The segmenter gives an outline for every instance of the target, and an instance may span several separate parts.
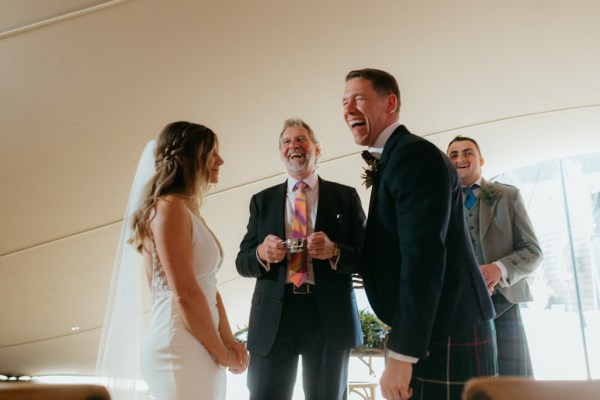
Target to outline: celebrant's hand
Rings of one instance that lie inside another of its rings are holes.
[[[286,256],[287,250],[286,246],[283,244],[282,239],[275,235],[269,235],[266,236],[263,242],[257,247],[258,256],[260,259],[269,263],[278,263],[282,261]]]
[[[335,243],[329,239],[329,237],[323,232],[315,232],[307,237],[307,247],[308,253],[311,258],[323,260],[329,259],[333,257],[335,248]]]

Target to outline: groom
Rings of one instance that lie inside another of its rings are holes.
[[[464,220],[461,185],[456,171],[447,156],[431,143],[410,133],[399,121],[400,93],[395,77],[386,72],[374,69],[353,70],[347,75],[343,98],[343,114],[356,143],[367,147],[377,161],[370,160],[373,185],[361,261],[365,289],[371,306],[378,317],[392,328],[386,346],[388,351],[387,362],[380,381],[381,392],[386,399],[460,399],[465,381],[474,376],[497,375],[495,330],[492,321],[494,310],[472,248]]]

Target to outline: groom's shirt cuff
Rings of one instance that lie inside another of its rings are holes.
[[[388,349],[387,357],[390,358],[400,361],[407,362],[413,364],[417,363],[420,359],[415,357],[401,354]]]

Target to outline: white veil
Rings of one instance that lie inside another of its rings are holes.
[[[96,376],[107,379],[107,386],[113,400],[146,399],[146,387],[143,381],[140,365],[140,348],[145,334],[144,319],[144,310],[145,300],[148,296],[147,284],[145,282],[142,256],[127,241],[132,236],[131,218],[139,204],[146,184],[155,173],[154,158],[154,141],[150,141],[146,146],[139,161],[135,177],[130,192],[114,263],[96,369]]]

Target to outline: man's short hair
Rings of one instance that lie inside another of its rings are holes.
[[[469,141],[473,143],[477,149],[477,152],[478,150],[480,156],[482,156],[478,143],[473,139],[472,138],[459,135],[457,135],[452,139],[448,145],[446,152],[447,154],[450,147],[454,142]]]
[[[398,103],[397,111],[399,114],[400,104],[400,92],[398,84],[394,76],[384,71],[367,67],[366,69],[357,70],[353,70],[348,73],[346,77],[346,82],[352,79],[361,78],[370,81],[375,91],[381,96],[385,96],[392,94],[396,96]]]

